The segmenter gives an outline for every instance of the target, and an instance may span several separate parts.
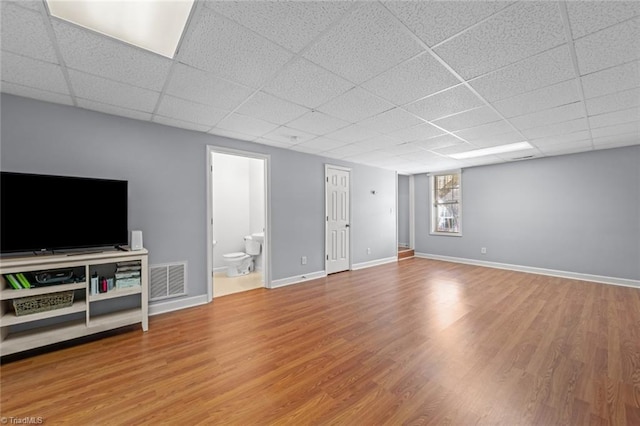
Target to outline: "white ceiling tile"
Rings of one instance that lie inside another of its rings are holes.
[[[256,140],[256,137],[252,135],[248,135],[240,132],[230,131],[232,130],[221,129],[216,127],[208,131],[208,133],[217,136],[225,137],[240,140],[248,141],[252,141]]]
[[[537,54],[566,42],[560,11],[557,2],[521,2],[512,7],[435,48],[434,51],[462,76],[467,79],[478,76]]]
[[[42,90],[2,81],[0,84],[0,91],[4,93],[40,100],[47,102],[69,105],[73,104],[72,98],[68,95],[50,92]]]
[[[178,63],[174,68],[168,84],[165,90],[166,93],[177,97],[213,106],[225,110],[231,110],[235,108],[252,94],[253,90],[248,88],[217,77],[212,74]]]
[[[520,116],[511,118],[509,120],[515,127],[521,130],[532,128],[575,119],[585,117],[584,107],[582,102],[576,102],[569,104],[560,106]]]
[[[614,93],[586,100],[586,105],[589,115],[594,115],[635,107],[640,105],[640,88],[636,88],[628,90]]]
[[[526,140],[526,138],[518,132],[514,131],[504,133],[491,135],[475,138],[471,142],[479,147],[490,147],[507,144],[521,142]]]
[[[604,70],[581,77],[585,98],[590,98],[638,87],[640,87],[640,61],[637,61]]]
[[[351,143],[362,141],[380,135],[380,133],[366,127],[356,124],[352,125],[344,128],[328,134],[327,133],[326,137],[340,141]]]
[[[419,53],[422,49],[420,45],[404,31],[382,6],[373,2],[365,2],[354,12],[349,14],[325,34],[322,38],[303,54],[304,57],[338,74],[355,83],[361,83]]]
[[[96,111],[107,114],[120,116],[143,121],[150,121],[152,116],[150,113],[143,112],[119,107],[83,99],[77,99],[77,103],[80,108]]]
[[[156,115],[152,119],[152,121],[161,124],[172,127],[180,128],[190,130],[201,132],[206,132],[210,130],[211,126],[203,125],[165,117]]]
[[[358,87],[355,87],[350,90],[340,95],[317,108],[318,110],[354,123],[371,116],[394,108],[394,105]]]
[[[640,133],[640,122],[635,121],[633,122],[623,123],[605,127],[595,128],[591,130],[591,133],[594,138],[619,135],[623,134]]]
[[[419,124],[419,125],[402,129],[389,133],[388,136],[398,139],[402,142],[409,142],[418,140],[422,140],[433,137],[441,135],[447,133],[427,123]]]
[[[634,60],[640,59],[640,18],[636,18],[589,35],[576,41],[575,48],[581,75],[587,74]]]
[[[590,140],[590,135],[588,130],[583,130],[577,132],[559,135],[550,136],[534,139],[529,140],[529,142],[537,147],[542,148],[550,146],[560,145],[579,141]]]
[[[616,24],[635,16],[640,15],[640,2],[634,1],[568,1],[566,2],[572,34],[575,40],[585,35],[605,28]]]
[[[157,91],[161,90],[168,75],[171,63],[169,59],[92,32],[52,18],[53,26],[62,56],[67,67],[75,69],[132,85]]]
[[[324,152],[323,154],[335,158],[343,158],[360,154],[370,151],[366,148],[355,144],[349,144],[338,148]]]
[[[569,104],[581,100],[578,88],[577,80],[568,80],[563,82],[495,102],[492,105],[507,118],[523,115],[562,105]]]
[[[369,164],[375,163],[387,159],[389,159],[389,155],[384,152],[380,150],[376,150],[378,151],[373,151],[367,152],[350,157],[351,161],[361,162]],[[399,160],[394,160],[397,161]]]
[[[42,0],[3,0],[2,3],[8,3],[16,5],[25,8],[31,9],[36,11],[40,11],[41,9],[42,4]]]
[[[485,104],[470,90],[465,85],[460,85],[455,87],[420,100],[406,106],[407,110],[429,121],[471,109]]]
[[[308,61],[299,59],[288,66],[273,80],[263,87],[265,91],[281,98],[310,108],[314,108],[338,96],[354,86],[345,80],[327,71]]]
[[[132,86],[70,69],[68,72],[70,82],[76,97],[82,98],[106,104],[149,113],[153,112],[159,98],[160,94],[157,92]]]
[[[275,97],[264,92],[260,91],[253,96],[237,110],[238,113],[255,117],[263,120],[282,125],[310,111],[309,109]]]
[[[451,135],[445,135],[431,138],[421,141],[410,142],[424,149],[431,150],[457,145],[466,143],[457,138]]]
[[[201,13],[191,30],[187,32],[185,45],[180,48],[179,57],[181,62],[254,88],[260,87],[286,63],[292,58],[292,54],[271,42],[234,22],[222,17],[218,16],[207,8],[200,8]]]
[[[513,2],[497,1],[459,1],[454,2],[444,1],[431,1],[427,2],[415,1],[386,1],[382,3],[423,41],[429,46],[433,46],[510,5]]]
[[[322,135],[347,126],[351,124],[351,123],[317,111],[312,111],[288,123],[287,126],[296,129],[302,130],[311,134]]]
[[[2,81],[19,85],[61,94],[69,94],[68,87],[60,66],[50,63],[36,60],[8,52],[2,51],[1,72],[0,74]]]
[[[0,39],[2,50],[8,51],[40,60],[54,63],[58,63],[54,48],[46,29],[44,19],[42,15],[39,11],[35,11],[16,6],[14,3],[9,3],[2,1],[0,4],[1,26]]]
[[[416,152],[420,152],[425,150],[421,147],[412,143],[405,143],[397,145],[390,147],[384,148],[380,150],[382,153],[386,154],[391,157],[392,156],[396,156],[415,153]]]
[[[467,143],[459,143],[461,144],[452,145],[444,147],[433,149],[432,151],[439,154],[444,155],[448,155],[476,150],[479,148],[471,144]]]
[[[460,81],[426,51],[424,54],[403,63],[389,70],[366,82],[361,86],[396,104],[401,105],[429,95],[460,83]]]
[[[343,15],[352,5],[348,2],[307,1],[303,2],[291,1],[282,2],[264,1],[206,1],[204,5],[219,13],[224,15],[233,20],[280,45],[297,52],[314,39],[334,21]]]
[[[290,143],[281,141],[276,141],[262,137],[254,140],[253,142],[265,145],[281,148],[291,148],[292,146]]]
[[[384,134],[394,132],[401,129],[412,127],[419,124],[423,124],[424,122],[413,115],[399,108],[395,108],[364,120],[358,123],[359,124],[372,130]]]
[[[468,141],[472,141],[485,138],[496,135],[513,132],[513,128],[506,120],[500,120],[455,132],[456,135]]]
[[[436,119],[433,123],[451,132],[473,127],[500,120],[501,118],[494,110],[486,106],[481,106],[481,107],[473,109],[437,120]]]
[[[560,46],[494,72],[470,81],[471,86],[488,101],[495,101],[508,98],[540,88],[571,79],[576,77],[568,47]]]
[[[167,95],[164,95],[157,110],[157,114],[166,117],[199,124],[213,126],[229,113],[210,106],[189,101]]]
[[[305,152],[311,152],[311,150],[315,150],[315,152],[321,152],[330,150],[335,149],[341,147],[345,145],[345,143],[324,137],[319,137],[302,143],[295,145],[295,147],[299,147],[305,149]]]
[[[632,134],[609,136],[607,136],[593,139],[594,149],[605,149],[617,147],[629,146],[636,145],[640,145],[640,135],[637,133],[630,133]]]
[[[640,122],[640,108],[635,107],[628,109],[612,112],[597,115],[589,117],[589,123],[592,129],[593,129],[632,122]]]
[[[588,126],[586,118],[579,119],[553,124],[551,125],[538,127],[522,131],[525,137],[531,139],[542,138],[548,136],[567,134],[577,132],[582,130],[586,130]]]
[[[581,152],[591,150],[592,146],[591,139],[581,140],[571,142],[555,144],[544,145],[539,147],[540,151],[547,155],[558,155]]]
[[[372,138],[369,138],[357,143],[358,144],[368,148],[368,149],[375,150],[389,147],[397,145],[402,143],[402,141],[393,137],[389,135],[379,135],[381,136],[376,136]]]
[[[291,128],[286,126],[280,126],[264,135],[264,138],[275,141],[291,145],[294,145],[307,142],[315,139],[317,135],[312,134],[296,129]]]
[[[261,120],[256,118],[235,113],[233,113],[216,124],[216,127],[222,129],[241,133],[249,135],[253,135],[257,137],[262,136],[276,129],[278,125]]]

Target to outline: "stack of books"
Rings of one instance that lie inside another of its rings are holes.
[[[116,289],[126,289],[141,285],[141,265],[139,261],[130,261],[128,262],[120,262],[116,264],[115,281]]]
[[[29,280],[25,276],[23,273],[18,273],[16,274],[5,274],[4,276],[8,283],[11,288],[16,289],[27,289],[33,287]]]

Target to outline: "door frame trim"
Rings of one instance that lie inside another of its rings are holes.
[[[348,270],[352,270],[352,262],[353,258],[352,247],[352,232],[351,234],[353,220],[352,211],[352,183],[351,176],[352,168],[341,166],[333,164],[325,163],[324,185],[325,187],[324,196],[325,212],[324,229],[325,251],[324,270],[328,275],[328,225],[327,227],[328,220],[326,219],[329,213],[328,210],[327,196],[328,170],[331,169],[335,169],[348,172],[349,174],[349,195],[348,199],[349,205],[349,227],[348,231],[349,235],[349,245],[348,249],[349,255],[349,266]]]
[[[270,196],[271,180],[271,155],[235,149],[212,145],[206,145],[206,192],[207,203],[206,207],[207,257],[207,304],[213,300],[213,191],[212,183],[213,179],[213,169],[212,155],[216,153],[240,156],[250,158],[264,160],[264,186],[265,238],[263,246],[263,279],[265,288],[271,288],[271,276],[272,272],[270,246],[271,248],[271,200]]]

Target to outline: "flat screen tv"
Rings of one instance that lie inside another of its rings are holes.
[[[124,180],[113,180],[82,177],[61,176],[8,172],[0,172],[0,253],[35,252],[91,248],[115,247],[128,244],[128,182]]]

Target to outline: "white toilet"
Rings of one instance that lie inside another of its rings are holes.
[[[244,236],[245,246],[245,252],[237,252],[225,254],[223,256],[224,261],[227,266],[227,271],[226,275],[229,277],[239,276],[249,274],[254,268],[254,256],[260,254],[261,248],[261,243],[253,239],[252,236]]]

